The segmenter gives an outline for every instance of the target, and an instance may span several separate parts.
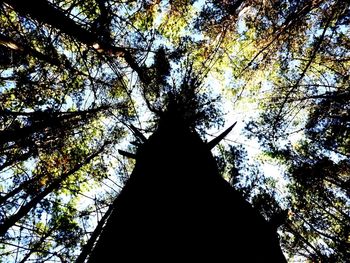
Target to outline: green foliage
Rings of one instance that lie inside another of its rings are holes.
[[[165,107],[174,98],[188,125],[205,135],[209,128],[222,126],[225,113],[235,113],[246,125],[245,136],[253,142],[257,139],[260,144],[260,158],[252,158],[251,150],[243,144],[222,147],[217,159],[223,176],[268,219],[273,221],[288,210],[287,218],[279,230],[286,254],[312,261],[345,262],[348,258],[350,157],[349,92],[349,2],[343,0],[295,1],[284,0],[262,1],[190,1],[186,0],[166,1],[149,0],[133,1],[77,0],[38,1],[36,8],[20,0],[2,1],[0,8],[0,201],[0,224],[12,223],[0,243],[0,256],[4,262],[27,261],[73,261],[124,182],[134,163],[117,154],[117,149],[125,147],[125,142],[135,140],[126,128],[137,127],[146,134],[153,130]],[[280,193],[279,179],[264,173],[262,162],[267,160],[279,164],[287,187]],[[36,203],[15,220],[11,221],[21,208],[32,202]]]

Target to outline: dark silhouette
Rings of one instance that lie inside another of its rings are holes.
[[[160,117],[157,129],[149,139],[140,146],[136,154],[136,164],[133,172],[122,191],[113,204],[113,210],[91,254],[88,262],[93,263],[108,258],[108,262],[166,262],[184,262],[190,260],[197,262],[286,262],[279,245],[276,229],[272,226],[219,175],[215,160],[212,155],[210,149],[214,143],[205,143],[194,129],[185,121],[185,116],[174,103],[169,105],[167,110]]]

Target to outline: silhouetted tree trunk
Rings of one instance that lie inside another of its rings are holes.
[[[169,111],[160,118],[158,128],[154,133],[138,150],[136,157],[136,163],[133,173],[114,203],[114,208],[95,247],[90,256],[89,263],[95,263],[108,258],[108,262],[157,262],[192,262],[267,262],[286,262],[280,248],[277,234],[265,219],[258,213],[219,174],[216,163],[207,144],[202,141],[197,133],[189,128],[175,112]]]

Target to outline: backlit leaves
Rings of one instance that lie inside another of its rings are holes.
[[[225,113],[236,113],[246,125],[253,145],[258,138],[263,152],[254,162],[271,161],[283,165],[284,178],[289,187],[280,194],[277,179],[262,173],[260,166],[244,156],[243,151],[232,148],[220,151],[220,157],[228,166],[222,168],[224,176],[269,219],[276,220],[283,215],[287,221],[279,230],[287,253],[314,261],[341,262],[347,260],[346,247],[348,234],[349,145],[349,4],[342,0],[291,1],[287,0],[259,1],[194,1],[182,0],[168,1],[146,0],[138,1],[72,0],[38,1],[37,4],[49,11],[43,13],[18,0],[2,1],[0,16],[0,182],[1,198],[0,219],[2,223],[33,200],[34,205],[10,227],[3,239],[1,256],[11,261],[73,261],[124,182],[133,164],[117,154],[118,149],[127,147],[125,141],[134,141],[125,128],[137,127],[145,133],[151,132],[171,93],[176,93],[190,124],[206,134],[204,127],[220,126]]]

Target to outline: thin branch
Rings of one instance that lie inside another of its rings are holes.
[[[289,90],[285,96],[283,101],[280,107],[274,122],[273,126],[273,130],[275,130],[278,122],[279,122],[284,107],[293,91],[298,87],[299,83],[303,80],[305,76],[307,71],[314,60],[318,52],[325,37],[325,35],[332,19],[333,15],[331,15],[326,24],[324,28],[322,33],[313,49],[308,61],[302,72],[299,77],[296,81],[294,85]]]
[[[107,211],[99,222],[97,226],[90,237],[90,238],[87,243],[83,246],[82,251],[75,262],[76,263],[84,263],[86,259],[92,251],[94,244],[95,246],[96,241],[101,234],[104,226],[115,207],[114,203],[110,205]]]
[[[89,163],[103,151],[106,145],[110,143],[109,141],[106,141],[101,148],[94,153],[88,156],[83,162],[79,163],[73,168],[67,172],[62,174],[60,177],[54,179],[50,185],[45,189],[37,195],[26,204],[21,207],[16,213],[12,215],[0,225],[0,236],[4,236],[8,229],[12,227],[16,222],[22,218],[33,208],[44,198],[54,190],[59,188],[61,186],[62,182],[66,180],[69,176],[80,170],[81,168]]]
[[[34,6],[31,2],[19,0],[5,0],[4,2],[8,3],[11,6],[21,15],[28,15],[34,19],[52,26],[58,29],[69,36],[74,38],[92,48],[99,53],[103,53],[118,57],[123,57],[126,62],[138,75],[142,83],[147,85],[151,82],[145,71],[141,68],[136,60],[130,52],[130,51],[122,47],[117,47],[110,44],[99,39],[99,36],[78,25],[74,20],[68,17],[59,9],[44,0],[37,0]]]

